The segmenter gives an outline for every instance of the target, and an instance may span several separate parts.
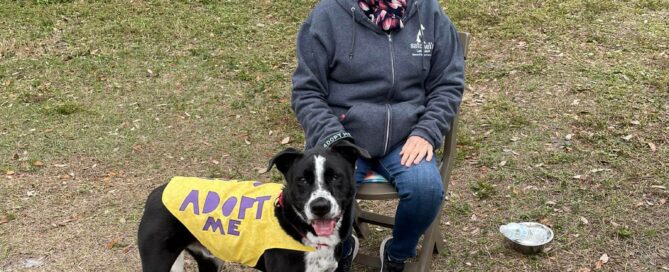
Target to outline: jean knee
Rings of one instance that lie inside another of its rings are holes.
[[[413,199],[419,202],[423,205],[431,206],[439,206],[444,198],[444,188],[441,177],[437,174],[431,173],[429,171],[422,173],[414,173],[408,172],[404,174],[407,175],[407,180],[398,181],[396,185],[398,188],[400,198],[407,199]]]

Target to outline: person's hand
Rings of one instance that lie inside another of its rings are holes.
[[[428,161],[431,161],[433,156],[433,146],[426,140],[418,136],[410,136],[405,143],[400,153],[401,159],[401,164],[409,167],[413,164],[419,164],[424,158]]]

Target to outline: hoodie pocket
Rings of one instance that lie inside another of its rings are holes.
[[[365,149],[374,157],[382,156],[386,152],[385,148],[386,144],[389,140],[389,129],[388,124],[391,118],[387,105],[381,105],[362,103],[364,104],[357,104],[352,107],[344,114],[340,116],[341,122],[347,132],[351,133],[357,145]]]
[[[417,123],[419,119],[425,111],[425,107],[421,105],[419,106],[409,103],[400,103],[398,104],[392,105],[391,116],[392,121],[390,131],[389,147],[393,147],[406,139],[411,133],[413,128]]]

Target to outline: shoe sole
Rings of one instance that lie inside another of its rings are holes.
[[[379,252],[380,254],[381,266],[381,270],[379,271],[383,272],[384,264],[384,255],[385,247],[387,242],[393,238],[391,237],[387,237],[382,241]]]
[[[353,255],[352,260],[356,260],[355,259],[358,253],[359,249],[359,244],[360,246],[359,240],[355,235],[351,235],[354,241]]]

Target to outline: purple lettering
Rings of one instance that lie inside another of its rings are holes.
[[[203,228],[203,231],[206,231],[210,229],[211,227],[211,231],[214,232],[218,229],[221,234],[224,235],[225,235],[224,229],[223,228],[223,224],[222,224],[220,219],[215,219],[211,217],[208,217]]]
[[[242,197],[240,204],[238,218],[241,219],[245,219],[245,214],[247,209],[252,207],[256,199],[243,196]]]
[[[229,197],[225,202],[222,207],[222,212],[223,216],[228,217],[232,212],[234,208],[237,203],[237,198],[235,197]]]
[[[231,219],[228,223],[228,234],[230,235],[239,236],[239,234],[238,227],[241,222],[241,221]]]
[[[258,187],[259,186],[264,184],[258,181],[255,181],[253,184],[254,187]]]
[[[218,194],[210,191],[207,195],[202,211],[203,214],[207,214],[215,210],[218,206],[220,202],[220,198]]]
[[[199,191],[197,190],[192,190],[187,196],[184,200],[180,207],[179,211],[183,211],[187,208],[189,204],[193,204],[193,212],[195,215],[199,215],[199,207],[198,203],[199,195]]]
[[[262,196],[255,199],[258,201],[258,209],[256,215],[256,219],[261,219],[263,211],[263,206],[264,202],[270,199],[272,197],[268,196]]]

